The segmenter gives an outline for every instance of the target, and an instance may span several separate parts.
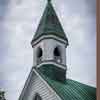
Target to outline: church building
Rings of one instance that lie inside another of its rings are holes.
[[[45,10],[41,19],[39,25],[33,38],[31,42],[31,43],[33,50],[33,66],[28,77],[26,81],[23,89],[20,95],[19,100],[96,100],[96,88],[92,87],[87,85],[68,78],[66,76],[67,72],[66,55],[66,49],[68,45],[69,45],[68,40],[62,27],[55,11],[52,5],[51,0],[48,0]]]

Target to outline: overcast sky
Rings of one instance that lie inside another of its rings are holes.
[[[7,100],[18,100],[19,95],[24,85],[24,83],[29,73],[32,66],[33,61],[32,60],[33,55],[32,54],[32,48],[30,44],[30,43],[35,32],[40,19],[42,15],[47,2],[47,0],[0,0],[0,88],[6,92],[6,96]],[[55,9],[60,21],[67,36],[69,41],[69,45],[66,51],[67,51],[67,65],[68,69],[67,73],[67,77],[78,81],[96,87],[96,17],[95,12],[96,8],[96,1],[94,0],[52,0],[52,2],[54,9]]]

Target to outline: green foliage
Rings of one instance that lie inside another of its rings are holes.
[[[5,92],[4,91],[0,91],[0,100],[6,100],[5,98],[5,94],[4,96]]]

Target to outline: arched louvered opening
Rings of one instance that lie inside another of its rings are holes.
[[[62,61],[61,55],[61,51],[59,46],[57,46],[54,50],[54,60],[59,63],[63,62]]]
[[[38,47],[37,50],[37,64],[41,63],[43,54],[42,48]]]

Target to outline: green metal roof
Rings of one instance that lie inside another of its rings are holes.
[[[46,74],[43,73],[40,69],[36,68],[35,69],[42,77],[51,87],[61,98],[63,100],[96,100],[96,88],[86,85],[76,81],[70,79],[66,79],[65,82],[61,82],[54,79],[50,77]],[[47,72],[45,73],[52,73],[48,70],[46,70]],[[43,67],[42,65],[41,69]]]
[[[52,64],[43,64],[42,66],[37,69],[46,76],[47,76],[52,79],[57,81],[64,82],[65,82],[66,78],[66,70],[63,69],[56,66]]]
[[[39,25],[34,36],[33,40],[31,41],[33,41],[44,35],[50,35],[48,34],[52,35],[51,34],[59,37],[67,41],[68,42],[67,38],[63,30],[58,18],[56,14],[50,1],[52,0],[48,0],[48,2],[42,17],[40,21]]]

